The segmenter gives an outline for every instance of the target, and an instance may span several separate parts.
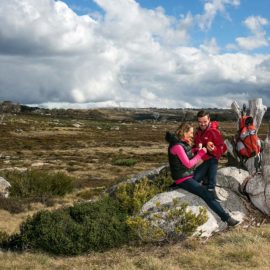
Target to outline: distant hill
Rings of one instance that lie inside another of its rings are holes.
[[[185,108],[170,109],[162,108],[110,108],[88,109],[48,109],[23,105],[9,101],[4,101],[0,103],[0,113],[9,113],[32,114],[49,115],[56,117],[73,119],[87,119],[104,120],[106,119],[114,121],[188,121],[195,121],[197,112],[201,109]],[[205,108],[209,111],[212,120],[221,121],[235,121],[236,117],[231,109]],[[269,106],[263,120],[266,121],[270,121],[270,109]]]

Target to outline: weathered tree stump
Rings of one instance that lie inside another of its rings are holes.
[[[270,142],[268,136],[265,141],[265,145],[262,154],[262,160],[261,164],[262,170],[261,172],[256,172],[255,163],[255,158],[253,157],[248,159],[245,165],[250,175],[245,183],[245,192],[248,194],[251,201],[254,205],[256,207],[265,214],[270,215]],[[258,132],[264,115],[268,107],[262,104],[262,98],[251,100],[249,102],[249,115],[253,117],[255,126]],[[235,153],[234,148],[232,144],[228,139],[225,142],[228,148],[228,151],[233,158],[238,162],[240,161],[238,156]],[[232,110],[234,111],[238,118],[237,125],[238,129],[238,123],[241,116],[241,111],[239,105],[234,101],[231,106]]]

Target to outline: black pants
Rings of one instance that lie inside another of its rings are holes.
[[[208,191],[205,187],[201,185],[196,181],[192,178],[189,179],[177,185],[181,188],[202,198],[213,211],[220,217],[222,221],[227,221],[230,216],[228,213],[226,213],[219,202],[215,200],[211,192]]]
[[[210,159],[205,161],[199,166],[195,169],[194,175],[194,179],[198,182],[201,182],[206,176],[208,184],[207,185],[208,189],[214,189],[216,185],[216,178],[218,165],[218,161],[216,158],[212,158]]]

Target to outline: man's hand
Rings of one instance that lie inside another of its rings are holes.
[[[213,142],[208,142],[206,148],[207,146],[207,150],[210,152],[212,152],[215,148],[215,146]]]

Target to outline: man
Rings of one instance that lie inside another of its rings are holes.
[[[197,114],[198,127],[194,137],[194,148],[199,149],[203,147],[207,147],[207,154],[203,157],[204,162],[196,168],[194,175],[194,179],[199,182],[201,182],[207,178],[207,189],[211,192],[215,199],[219,199],[217,195],[215,190],[216,182],[216,177],[218,165],[218,161],[225,152],[226,152],[227,148],[225,144],[221,133],[218,127],[218,121],[211,122],[210,117],[208,112],[204,110],[200,110]]]

